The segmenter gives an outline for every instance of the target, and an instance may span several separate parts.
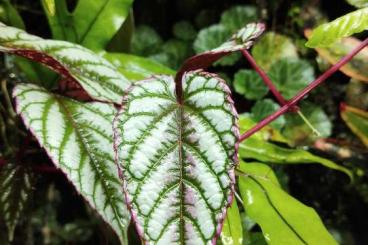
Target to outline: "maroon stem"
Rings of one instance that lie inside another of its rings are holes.
[[[261,121],[255,126],[246,132],[240,137],[239,142],[241,142],[249,137],[273,121],[288,111],[307,95],[309,93],[323,82],[334,73],[347,63],[360,51],[366,46],[368,45],[368,38],[363,41],[353,50],[325,72],[322,75],[312,82],[305,88],[301,91],[294,97],[290,100],[283,106],[279,110],[267,117]]]
[[[277,89],[271,80],[266,73],[267,72],[264,72],[256,62],[249,52],[245,49],[242,49],[241,51],[244,56],[255,70],[263,80],[264,82],[270,90],[277,100],[281,105],[285,105],[287,102],[287,101],[281,94]]]

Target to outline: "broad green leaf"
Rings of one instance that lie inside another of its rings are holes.
[[[21,29],[25,29],[25,26],[23,21],[16,8],[11,4],[9,0],[0,0],[0,21],[16,27]]]
[[[251,22],[255,22],[259,19],[258,16],[257,9],[255,6],[249,5],[238,5],[240,6],[235,6],[223,12],[220,23],[231,32],[238,31],[236,30],[240,29],[245,25]]]
[[[273,32],[267,32],[254,46],[252,50],[252,54],[258,65],[267,71],[270,69],[271,65],[275,63],[277,64],[280,59],[286,58],[290,58],[294,59],[298,58],[297,50],[291,39],[286,36]]]
[[[290,99],[294,96],[302,89],[308,85],[315,78],[314,74],[314,70],[311,64],[305,60],[293,59],[289,59],[285,58],[272,65],[269,71],[269,76],[274,83],[277,88],[286,99]]]
[[[284,136],[288,138],[293,145],[307,145],[314,142],[317,138],[324,137],[330,137],[332,130],[332,124],[326,113],[324,111],[320,106],[313,104],[309,102],[302,102],[300,105],[300,110],[317,130],[320,134],[319,136],[315,135],[310,128],[297,113],[289,113],[285,115],[286,123],[285,127],[282,132]]]
[[[280,107],[278,104],[270,99],[265,99],[261,100],[258,100],[255,104],[251,109],[251,115],[253,119],[257,122],[261,121],[261,120],[270,115],[279,109]],[[271,123],[269,124],[274,128],[280,130],[285,124],[285,118],[284,116],[280,116],[279,118],[275,120]]]
[[[183,88],[183,104],[178,104],[176,96],[174,78],[165,76],[156,76],[150,79],[135,83],[130,93],[126,96],[123,110],[116,118],[114,125],[116,137],[115,144],[117,151],[117,161],[123,175],[125,195],[138,231],[144,241],[148,244],[215,244],[216,240],[219,235],[226,210],[232,199],[234,175],[234,167],[237,161],[235,145],[238,139],[238,129],[236,125],[237,116],[229,95],[230,91],[223,80],[213,74],[201,72],[186,72],[182,78]]]
[[[223,226],[221,234],[221,241],[223,245],[242,245],[243,243],[243,236],[242,225],[238,206],[236,201],[234,198],[232,205],[227,209],[227,213]]]
[[[193,46],[196,53],[200,53],[217,48],[225,42],[232,33],[229,29],[220,24],[216,24],[211,26],[207,28],[202,29],[198,34]],[[225,57],[216,63],[220,65],[233,65],[239,60],[240,56],[239,54],[232,54],[229,56]]]
[[[328,47],[321,47],[315,48],[319,55],[333,65],[337,63],[340,59],[352,51],[356,47],[362,42],[358,39],[351,37],[347,37],[349,38],[344,38],[335,42]],[[339,69],[342,71],[342,72],[351,77],[361,81],[368,82],[368,47],[363,48],[351,61]],[[308,37],[312,33],[307,29],[304,34]]]
[[[291,244],[295,245],[300,244],[322,244],[326,245],[333,244],[338,244],[328,232],[315,210],[303,204],[289,195],[281,189],[279,184],[275,179],[273,171],[266,165],[258,163],[241,163],[238,169],[244,173],[239,176],[239,182],[240,192],[248,215],[253,220],[261,227],[264,237],[268,244]]]
[[[116,232],[122,242],[126,242],[126,232],[129,222],[129,216],[121,192],[121,185],[114,162],[112,124],[116,111],[113,105],[99,102],[81,103],[68,98],[53,94],[38,86],[30,84],[21,84],[16,87],[13,94],[16,100],[16,111],[22,118],[26,126],[34,135],[40,144],[44,148],[56,167],[63,171],[67,177],[87,202]]]
[[[326,47],[332,44],[342,38],[350,36],[368,29],[368,7],[366,8],[360,9],[350,13],[338,18],[331,22],[323,24],[314,29],[311,36],[305,46],[312,48],[319,47]]]
[[[54,39],[64,40],[76,43],[95,51],[103,51],[107,45],[120,28],[129,13],[133,0],[95,0],[91,1],[87,0],[79,0],[76,7],[71,14],[68,10],[66,0],[41,0],[53,35]]]
[[[366,111],[360,110],[360,109],[345,105],[341,105],[341,116],[345,122],[349,127],[362,141],[367,147],[368,145],[368,112]]]
[[[250,137],[255,138],[256,138],[260,140],[267,141],[269,140],[282,143],[289,144],[289,141],[282,135],[280,131],[277,130],[269,125],[267,125],[257,132]],[[240,131],[244,132],[250,129],[256,125],[257,123],[248,112],[240,115],[239,119],[239,123]]]
[[[14,231],[16,226],[18,222],[22,217],[26,209],[32,194],[33,182],[33,175],[28,168],[17,165],[8,162],[5,166],[0,167],[0,219],[4,222],[7,227],[8,237],[9,241],[12,241],[14,237]]]
[[[305,150],[282,147],[267,141],[269,140],[289,144],[288,140],[281,135],[279,131],[267,126],[267,127],[259,131],[244,141],[239,144],[239,156],[243,159],[254,159],[262,162],[280,164],[311,164],[318,163],[326,167],[346,173],[352,180],[353,177],[352,173],[350,170],[327,159],[313,154]],[[249,116],[240,115],[239,126],[242,133],[248,130],[256,124]]]
[[[143,56],[146,56],[153,55],[161,51],[161,49],[163,42],[162,38],[159,35],[154,29],[148,26],[142,25],[136,28],[133,35],[132,42],[132,53]]]
[[[141,57],[128,54],[118,53],[107,53],[103,56],[117,67],[118,71],[131,81],[140,80],[156,74],[174,75],[175,73],[174,71],[160,64],[148,59]]]
[[[248,99],[255,100],[263,98],[268,92],[268,88],[267,87],[260,76],[255,71],[242,69],[237,72],[234,76],[234,81],[233,85],[235,89],[236,92],[242,95],[244,95],[244,97]]]
[[[353,6],[358,7],[356,8],[361,8],[368,7],[368,0],[347,0],[347,2]]]
[[[353,178],[352,172],[348,169],[331,161],[326,158],[320,157],[309,152],[305,150],[299,149],[295,149],[282,147],[263,140],[258,139],[254,138],[248,138],[239,145],[239,154],[240,158],[245,159],[254,159],[258,161],[269,163],[290,165],[299,164],[316,164],[318,163],[328,168],[340,171],[348,175],[352,180]]]
[[[77,83],[93,98],[97,100],[111,102],[120,103],[124,92],[130,85],[130,82],[124,76],[117,72],[115,67],[106,60],[89,50],[77,45],[64,41],[46,40],[12,27],[6,26],[0,23],[0,51],[17,55],[22,56],[27,58],[44,64],[53,70],[59,73],[70,83]]]

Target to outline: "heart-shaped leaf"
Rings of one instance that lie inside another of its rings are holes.
[[[30,169],[17,165],[10,163],[8,163],[0,168],[0,220],[6,224],[8,231],[8,237],[9,241],[13,241],[14,230],[18,222],[22,217],[22,215],[27,207],[30,197],[32,193],[33,183],[33,175],[30,171]]]
[[[292,197],[282,190],[273,171],[266,165],[258,163],[243,163],[242,161],[238,169],[244,173],[239,178],[239,183],[240,191],[247,214],[253,220],[259,224],[261,228],[266,241],[270,244],[318,244],[333,245],[338,244],[328,232],[315,210],[305,205]]]
[[[110,102],[120,103],[123,92],[132,84],[124,76],[117,72],[115,67],[103,58],[97,55],[91,51],[78,45],[63,41],[47,40],[28,34],[22,30],[4,25],[0,22],[0,51],[17,55],[22,56],[27,58],[44,64],[55,71],[61,74],[68,83],[72,83],[79,84],[93,99]]]
[[[83,46],[96,51],[104,50],[109,41],[110,41],[117,32],[127,17],[133,0],[92,0],[79,0],[75,9],[70,13],[68,9],[66,0],[42,0],[42,2],[54,39],[64,40],[83,45]]]
[[[283,58],[278,62],[271,66],[269,73],[270,78],[275,84],[277,88],[282,94],[286,99],[290,99],[302,89],[315,79],[313,66],[305,60],[287,58]]]
[[[350,13],[338,18],[331,22],[323,24],[314,29],[312,34],[306,45],[307,46],[312,48],[317,47],[325,47],[330,45],[342,38],[350,36],[368,29],[368,7],[360,9]]]
[[[240,94],[244,95],[244,97],[248,99],[255,100],[263,98],[268,92],[268,88],[265,85],[262,79],[255,71],[251,70],[242,69],[237,72],[234,76],[234,81],[233,85],[236,92]]]
[[[237,115],[230,97],[228,88],[223,80],[212,74],[201,72],[187,72],[182,76],[183,91],[181,104],[175,92],[175,83],[173,77],[163,76],[156,76],[150,79],[136,83],[126,97],[122,112],[117,116],[114,125],[116,137],[115,143],[118,163],[124,183],[124,189],[127,203],[140,235],[146,244],[214,244],[221,230],[227,207],[231,204],[234,180],[234,167],[237,162],[236,154],[236,145],[239,135],[236,123]]]
[[[129,221],[129,216],[120,190],[121,186],[114,161],[112,123],[116,110],[113,105],[99,102],[82,103],[51,93],[40,87],[30,84],[22,84],[16,86],[13,94],[16,99],[16,110],[21,116],[27,128],[29,128],[47,153],[55,165],[63,171],[78,191],[87,201],[102,217],[108,223],[112,226],[122,242],[126,242],[126,232]]]
[[[298,58],[297,49],[291,39],[286,36],[273,32],[266,32],[254,46],[252,49],[252,54],[258,65],[262,67],[264,70],[268,71],[273,63],[277,63],[280,59],[287,58],[291,58],[295,59]]]

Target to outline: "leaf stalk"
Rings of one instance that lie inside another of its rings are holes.
[[[368,45],[368,37],[358,45],[358,46],[345,56],[339,61],[307,86],[278,110],[272,114],[262,120],[256,125],[252,128],[240,136],[239,142],[241,142],[260,130],[267,125],[279,117],[287,112],[308,94],[314,89],[324,82],[328,78],[337,71],[343,66],[347,63],[364,48]]]

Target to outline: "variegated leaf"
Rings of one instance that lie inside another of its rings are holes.
[[[146,244],[215,244],[221,229],[226,210],[232,199],[234,176],[234,166],[237,162],[236,154],[236,146],[239,134],[236,123],[237,115],[230,97],[230,92],[224,81],[212,74],[197,71],[186,73],[182,76],[183,90],[183,103],[179,104],[176,97],[174,78],[167,76],[157,76],[137,83],[125,98],[125,103],[122,110],[115,119],[114,125],[116,138],[115,146],[120,174],[124,181],[124,189],[127,203],[139,233]]]
[[[8,163],[0,168],[0,221],[4,222],[7,227],[8,231],[8,237],[9,241],[13,240],[14,231],[17,224],[25,210],[32,192],[32,182],[33,176],[31,172],[27,168],[17,165],[10,163]]]
[[[186,60],[178,72],[176,76],[180,78],[185,72],[200,69],[204,69],[208,67],[216,61],[225,56],[233,52],[239,51],[243,49],[249,49],[253,44],[258,37],[263,33],[265,29],[265,25],[262,23],[249,23],[244,27],[239,30],[227,41],[218,47],[209,51],[201,53]]]
[[[114,106],[110,104],[98,102],[83,103],[54,94],[49,93],[43,88],[30,84],[22,84],[15,87],[13,94],[16,99],[16,110],[21,116],[27,128],[29,128],[57,167],[61,169],[79,192],[87,201],[117,233],[122,242],[126,242],[126,231],[129,220],[129,215],[120,190],[121,185],[114,162],[112,126],[113,117],[116,113]]]
[[[106,60],[87,49],[75,44],[63,41],[50,40],[46,40],[27,33],[22,30],[4,25],[0,21],[0,51],[17,55],[42,63],[62,75],[68,82],[77,83],[94,99],[109,102],[120,103],[123,92],[132,84],[126,78],[117,71],[115,67]]]

